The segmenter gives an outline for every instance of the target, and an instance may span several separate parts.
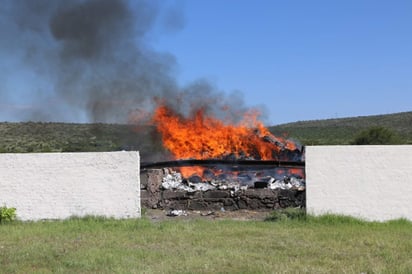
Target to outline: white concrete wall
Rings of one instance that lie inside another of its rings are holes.
[[[15,207],[18,218],[22,220],[63,219],[73,216],[80,216],[91,215],[120,218],[139,218],[141,213],[140,206],[139,152],[106,152],[104,153],[45,153],[23,154],[0,154],[0,206]]]
[[[328,213],[348,215],[368,220],[384,221],[392,219],[405,218],[412,220],[412,146],[408,145],[400,146],[312,146],[306,147],[306,181],[307,209],[309,213],[316,215]]]

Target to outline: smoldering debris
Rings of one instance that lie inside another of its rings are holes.
[[[271,176],[259,177],[251,174],[246,180],[244,176],[219,176],[210,180],[203,180],[196,177],[183,178],[181,174],[175,171],[166,169],[166,173],[162,180],[161,185],[163,189],[170,190],[179,190],[189,192],[216,190],[232,190],[234,191],[245,190],[249,188],[266,188],[274,190],[275,189],[294,189],[300,191],[305,190],[305,180],[292,175],[281,178],[276,178]]]

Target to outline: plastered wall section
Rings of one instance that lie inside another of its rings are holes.
[[[401,146],[312,146],[306,147],[306,199],[307,211],[312,214],[317,215],[328,213],[346,215],[372,221],[383,221],[400,218],[406,218],[412,221],[412,146],[408,145]]]
[[[0,154],[0,206],[15,207],[18,219],[23,220],[62,219],[74,216],[84,216],[89,215],[119,218],[137,218],[141,216],[140,199],[139,152],[105,152],[103,153],[57,153],[11,154]]]

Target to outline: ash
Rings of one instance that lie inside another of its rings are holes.
[[[182,174],[176,171],[168,169],[165,176],[162,179],[161,185],[163,189],[170,190],[182,190],[188,192],[215,190],[230,190],[236,192],[240,190],[245,190],[251,188],[266,188],[274,190],[277,189],[287,189],[285,190],[293,189],[301,191],[305,190],[305,180],[299,176],[292,175],[284,176],[280,178],[275,176],[259,176],[254,173],[241,174],[237,175],[233,174],[221,174],[217,176],[210,176],[206,179],[203,179],[199,176],[193,175],[188,178],[183,178]]]

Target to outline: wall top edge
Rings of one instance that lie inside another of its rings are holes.
[[[88,154],[123,154],[121,153],[128,154],[139,154],[139,151],[110,151],[106,152],[48,152],[28,153],[0,153],[0,157],[2,155],[45,155],[62,155],[62,154],[66,155],[70,155],[75,154],[73,155],[78,155],[83,154],[81,155]]]
[[[354,149],[372,148],[376,149],[385,148],[385,149],[392,148],[399,149],[397,148],[407,149],[411,149],[412,147],[412,145],[317,145],[315,146],[305,146],[305,149],[314,149],[312,148],[320,149],[324,148],[326,149],[335,148]]]

